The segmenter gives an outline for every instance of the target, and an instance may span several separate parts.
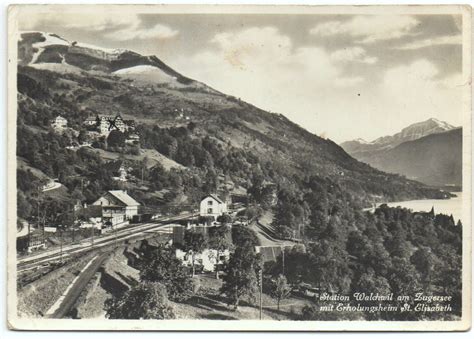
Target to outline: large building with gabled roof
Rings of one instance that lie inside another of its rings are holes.
[[[141,204],[134,199],[123,190],[110,190],[104,194],[96,201],[92,204],[98,206],[102,206],[102,211],[103,217],[109,217],[113,218],[118,216],[123,215],[125,220],[130,220],[133,216],[138,214],[138,208]]]

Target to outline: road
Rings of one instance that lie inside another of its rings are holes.
[[[192,214],[184,214],[171,218],[164,218],[148,223],[129,226],[103,236],[95,237],[93,246],[90,239],[85,239],[78,243],[66,245],[62,246],[62,254],[60,248],[56,248],[44,251],[22,258],[17,261],[17,271],[18,273],[30,270],[53,261],[67,258],[71,256],[84,253],[93,250],[100,249],[113,244],[118,241],[122,241],[139,237],[151,232],[165,233],[171,231],[166,229],[173,221],[189,218]]]

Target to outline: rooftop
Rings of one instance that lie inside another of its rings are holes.
[[[112,190],[107,192],[109,193],[122,202],[126,205],[129,206],[138,206],[141,204],[127,194],[127,192],[123,190]]]
[[[225,202],[215,194],[210,194],[208,195],[204,197],[203,197],[202,201],[203,200],[208,197],[210,197],[217,201],[217,202],[222,204]]]

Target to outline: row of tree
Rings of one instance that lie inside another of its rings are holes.
[[[255,253],[255,246],[258,242],[256,236],[250,229],[243,227],[236,227],[230,233],[230,228],[225,226],[210,229],[208,234],[188,230],[185,234],[183,243],[177,247],[166,245],[151,246],[145,240],[139,250],[140,258],[137,266],[140,271],[140,282],[134,286],[125,294],[113,297],[106,302],[105,306],[108,317],[118,319],[162,319],[175,317],[169,301],[183,302],[191,298],[197,291],[198,287],[194,278],[194,255],[200,253],[209,248],[217,251],[217,260],[225,250],[233,250],[229,260],[223,267],[216,266],[217,279],[219,268],[224,271],[221,293],[227,297],[229,305],[237,308],[242,298],[253,299],[257,290],[257,280],[258,272],[262,267],[260,259]],[[182,261],[176,257],[176,247],[185,250],[192,258],[193,267],[191,273],[187,270]]]

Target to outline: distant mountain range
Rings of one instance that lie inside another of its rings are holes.
[[[462,186],[462,129],[453,126],[445,122],[432,118],[425,121],[413,124],[405,128],[401,131],[391,136],[380,137],[371,142],[360,139],[345,142],[341,144],[345,151],[357,159],[383,171],[405,175],[409,178],[431,185]]]

